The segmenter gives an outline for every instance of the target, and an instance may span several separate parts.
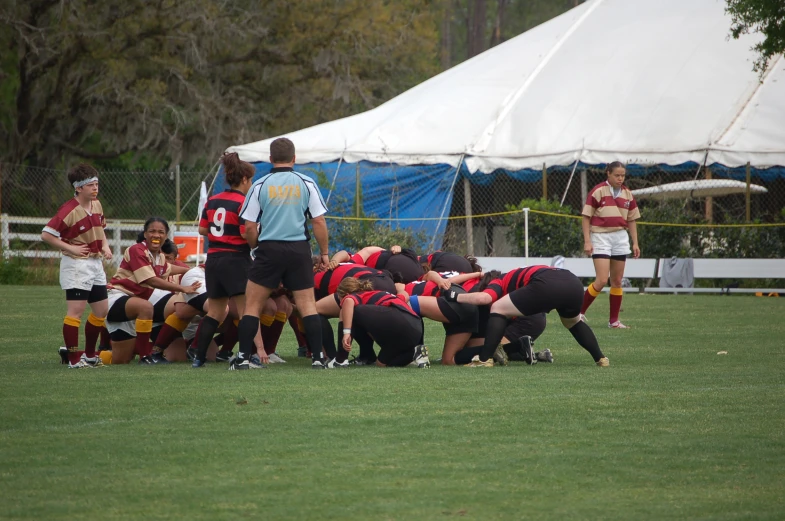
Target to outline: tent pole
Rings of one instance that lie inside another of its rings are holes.
[[[471,184],[468,178],[464,178],[464,190],[465,212],[466,219],[465,224],[466,230],[467,252],[470,256],[474,256],[473,226],[471,192]]]
[[[579,156],[576,160],[572,170],[566,187],[560,203],[560,207],[563,206],[568,191],[576,169],[579,162],[580,154]]]
[[[751,220],[751,169],[750,162],[747,162],[746,167],[746,190],[745,194],[746,216],[746,221],[748,224]]]
[[[522,209],[524,213],[525,243],[525,260],[524,265],[528,267],[529,259],[529,210],[531,210],[527,207]]]
[[[542,200],[547,202],[548,196],[548,187],[547,170],[546,163],[543,163],[542,170]]]
[[[328,204],[330,200],[331,194],[335,185],[336,180],[341,166],[345,151],[345,149],[344,149],[341,154],[338,165],[335,171],[329,190],[328,195],[326,199],[326,203]]]
[[[461,169],[465,154],[462,154],[459,160],[451,187],[449,193],[452,194],[459,174]],[[449,198],[448,196],[445,200],[437,226],[437,230],[439,228],[444,217],[444,216]],[[429,250],[432,251],[436,240],[436,235],[434,234],[429,245]]]
[[[705,198],[705,219],[709,224],[713,223],[713,197],[710,196]],[[713,178],[711,169],[709,167],[705,167],[705,179],[710,180]]]

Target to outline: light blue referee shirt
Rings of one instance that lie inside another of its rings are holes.
[[[327,209],[318,187],[310,178],[287,167],[278,167],[271,170],[270,174],[264,176],[254,183],[247,194],[239,215],[242,219],[259,223],[261,228],[258,241],[301,241],[310,239],[307,227],[307,221],[325,214]]]

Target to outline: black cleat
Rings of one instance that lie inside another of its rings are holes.
[[[69,364],[68,353],[68,348],[64,346],[61,346],[58,351],[58,353],[60,357],[60,363],[63,364]]]
[[[229,362],[233,356],[233,352],[231,350],[227,351],[223,351],[219,350],[216,354],[215,359],[216,362]]]

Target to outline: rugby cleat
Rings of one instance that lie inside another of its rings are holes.
[[[151,355],[154,364],[170,364],[171,362],[166,359],[163,352],[156,352]]]
[[[269,361],[269,363],[288,363],[284,359],[275,353],[272,353],[268,355]]]
[[[95,356],[93,359],[89,358],[84,354],[83,353],[80,359],[80,360],[85,362],[91,366],[94,367],[99,367],[104,366],[104,364],[102,360],[99,356]]]
[[[596,365],[600,367],[609,367],[609,359],[606,357],[604,357],[596,361]]]
[[[196,360],[197,354],[197,348],[195,347],[188,347],[186,350],[186,354],[187,360],[192,361]]]
[[[349,361],[347,360],[342,361],[344,362],[339,362],[335,359],[333,357],[327,364],[327,368],[331,369],[340,368],[349,368],[350,366]]]
[[[234,359],[229,365],[228,370],[232,371],[233,370],[250,370],[250,365],[248,360],[241,360],[238,358]]]
[[[216,353],[215,360],[217,362],[229,362],[233,356],[233,352],[231,350],[227,351],[224,351],[220,350]]]
[[[356,357],[349,361],[350,365],[363,366],[371,366],[375,365],[375,360],[371,361],[372,360],[363,359]]]
[[[68,364],[68,368],[71,369],[91,368],[95,367],[85,361],[80,359],[76,364]]]
[[[297,356],[300,357],[307,357],[307,347],[301,346],[299,348],[298,346]]]
[[[414,347],[414,354],[413,361],[408,365],[410,366],[420,368],[430,368],[430,364],[427,347],[423,345],[419,345]]]
[[[267,367],[267,366],[262,363],[260,358],[257,354],[253,354],[250,358],[248,363],[249,363],[250,370],[251,369],[263,369]]]
[[[478,355],[474,355],[470,363],[465,365],[465,367],[494,367],[494,362],[492,358],[485,361],[481,361]]]
[[[328,364],[324,363],[323,365],[322,361],[318,360],[313,360],[312,365],[312,369],[326,369]]]
[[[544,349],[546,350],[536,352],[535,355],[536,360],[541,361],[539,362],[553,363],[553,357],[551,351],[548,349]]]
[[[154,365],[157,363],[153,361],[152,355],[147,355],[149,356],[144,356],[139,358],[138,364],[141,365]]]
[[[201,360],[197,359],[194,359],[194,360],[191,367],[194,368],[201,368],[205,366],[206,365],[206,361]]]
[[[69,364],[68,353],[68,348],[64,346],[61,346],[58,351],[58,353],[60,357],[60,363],[65,365]]]
[[[504,349],[503,345],[499,344],[494,352],[493,357],[494,363],[498,365],[507,366],[509,359],[507,354]]]
[[[525,362],[530,365],[536,364],[537,360],[534,355],[532,342],[530,335],[525,335],[520,338],[521,348],[520,352]]]
[[[630,327],[624,324],[619,321],[616,321],[608,324],[608,327],[612,329],[630,329]]]

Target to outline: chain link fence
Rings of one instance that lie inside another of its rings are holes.
[[[580,165],[547,167],[540,171],[510,172],[499,170],[489,175],[473,174],[446,165],[403,167],[394,165],[345,164],[305,165],[298,169],[316,178],[329,198],[331,246],[356,248],[371,244],[388,246],[394,243],[406,244],[423,251],[437,248],[479,256],[520,256],[524,251],[522,207],[530,208],[529,236],[530,256],[581,256],[582,242],[579,215],[589,190],[606,179],[603,169]],[[781,170],[751,170],[750,183],[765,188],[764,193],[739,193],[718,197],[690,196],[667,200],[637,199],[642,213],[639,235],[644,257],[695,256],[760,257],[785,257],[785,175]],[[100,198],[109,224],[107,236],[126,246],[134,238],[137,225],[151,215],[162,216],[182,231],[193,232],[202,180],[210,187],[214,172],[177,170],[152,172],[100,171]],[[2,250],[28,250],[24,256],[38,256],[47,249],[38,239],[42,226],[73,193],[63,170],[0,164],[0,213],[4,214]],[[745,169],[651,166],[629,166],[626,184],[633,190],[668,183],[698,179],[733,179],[747,182]],[[710,227],[706,225],[744,225],[736,228]],[[223,189],[223,179],[219,175],[215,188]]]

